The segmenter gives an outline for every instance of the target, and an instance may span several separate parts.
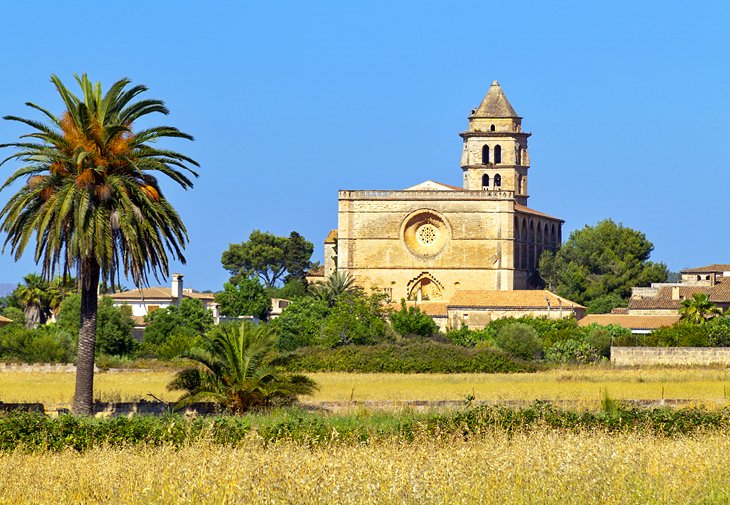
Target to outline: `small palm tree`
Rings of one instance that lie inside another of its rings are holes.
[[[23,283],[18,285],[14,293],[16,299],[23,309],[27,328],[36,328],[41,324],[45,324],[51,313],[50,305],[51,303],[51,296],[49,283],[44,280],[40,275],[34,274],[28,274],[23,279]]]
[[[76,386],[73,407],[74,412],[84,414],[92,413],[94,356],[99,282],[112,283],[123,273],[138,286],[147,284],[148,274],[168,276],[168,252],[184,263],[182,250],[187,242],[187,233],[180,217],[163,195],[154,174],[163,174],[186,189],[193,187],[189,176],[198,176],[189,166],[198,166],[195,161],[177,152],[153,147],[156,141],[166,138],[193,139],[190,135],[168,126],[152,127],[134,131],[133,123],[153,113],[167,114],[168,110],[160,100],[136,98],[148,88],[138,85],[128,88],[130,81],[122,78],[102,94],[101,83],[92,83],[86,75],[75,76],[83,95],[75,96],[55,75],[50,77],[66,108],[60,117],[33,103],[26,104],[44,116],[45,122],[7,115],[5,119],[20,122],[34,130],[19,141],[0,145],[16,151],[3,161],[17,160],[24,164],[9,177],[0,190],[21,179],[26,181],[0,211],[0,230],[7,233],[5,247],[9,246],[18,260],[30,241],[35,241],[34,260],[42,265],[42,276],[48,280],[58,273],[64,276],[76,269],[81,295],[81,311],[77,358]]]
[[[360,288],[356,286],[354,277],[348,272],[335,271],[324,281],[313,286],[312,290],[315,297],[325,301],[332,307],[342,294],[349,293],[356,293]]]
[[[218,327],[214,330],[210,351],[198,348],[183,356],[194,361],[200,366],[180,371],[168,386],[169,391],[185,391],[178,402],[178,407],[198,401],[212,401],[223,406],[230,412],[239,414],[254,409],[291,404],[299,396],[313,393],[318,386],[306,376],[281,373],[270,365],[270,360],[274,357],[277,341],[269,326],[261,324],[256,325],[246,321],[239,325]]]
[[[722,310],[710,301],[707,293],[695,293],[692,298],[685,299],[681,302],[681,306],[679,310],[681,320],[693,324],[704,324],[711,319],[722,315]]]

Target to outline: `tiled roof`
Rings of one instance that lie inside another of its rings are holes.
[[[0,316],[0,323],[11,323],[12,321],[12,320],[1,315]]]
[[[336,242],[338,238],[338,230],[334,229],[330,231],[325,239],[324,243],[326,244],[331,243],[336,243]]]
[[[713,264],[707,266],[692,268],[684,269],[679,273],[709,273],[730,271],[730,264]]]
[[[628,314],[628,308],[626,307],[617,307],[612,309],[611,314]]]
[[[657,309],[664,309],[679,310],[682,300],[690,298],[695,294],[700,293],[707,293],[710,301],[714,303],[730,303],[730,283],[726,282],[722,282],[712,286],[679,286],[679,300],[672,299],[672,287],[670,286],[660,288],[656,296],[651,298],[633,298],[629,300],[628,307],[631,310],[642,309],[646,310]]]
[[[615,325],[630,329],[644,329],[651,330],[675,324],[679,319],[679,315],[668,315],[664,316],[650,315],[605,314],[589,314],[578,321],[578,326],[587,326],[595,323],[602,326],[609,325]]]
[[[564,222],[564,220],[555,217],[527,207],[523,205],[519,204],[515,204],[514,208],[516,212],[535,215],[540,217],[544,217],[562,222]]]
[[[138,299],[153,300],[172,300],[171,287],[149,287],[147,288],[137,289],[108,295],[113,299],[118,300],[134,300]],[[193,291],[183,290],[183,297],[204,300],[208,300],[212,301],[215,297],[215,293],[202,293]]]
[[[520,290],[508,291],[486,290],[458,290],[449,303],[447,307],[487,307],[492,308],[496,307],[515,308],[547,308],[549,299],[551,308],[558,310],[561,305],[565,308],[585,308],[581,305],[566,299],[546,290]]]

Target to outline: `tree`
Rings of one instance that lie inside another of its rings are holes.
[[[273,287],[283,279],[288,270],[290,279],[304,279],[304,273],[310,264],[309,260],[313,251],[313,245],[296,232],[292,232],[290,237],[280,237],[268,232],[254,230],[250,235],[248,241],[237,244],[230,244],[228,249],[222,255],[221,260],[223,267],[231,273],[230,282],[237,283],[243,278],[258,277],[266,287]]]
[[[13,293],[16,299],[23,309],[25,319],[26,327],[30,329],[36,329],[40,324],[44,324],[51,315],[50,304],[49,283],[43,279],[40,275],[34,274],[28,274],[23,279],[23,283],[19,285]]]
[[[401,301],[401,309],[390,314],[391,322],[394,330],[401,335],[409,335],[430,336],[438,331],[438,327],[431,317],[424,313],[416,306],[407,307],[404,298]]]
[[[96,356],[102,354],[116,356],[128,355],[134,352],[138,346],[137,342],[132,336],[132,331],[134,327],[130,305],[126,305],[119,307],[114,306],[113,299],[105,296],[101,298],[98,306],[97,315]],[[79,330],[81,303],[81,296],[77,294],[68,297],[62,302],[58,316],[57,323],[58,330],[73,335],[78,335]]]
[[[390,332],[386,323],[387,311],[384,302],[385,294],[374,294],[366,297],[360,292],[341,294],[325,319],[322,331],[321,344],[331,347],[342,345],[371,345],[384,341]]]
[[[144,342],[153,345],[161,345],[176,333],[185,333],[191,335],[203,335],[213,327],[214,322],[212,313],[204,307],[200,300],[187,298],[183,298],[178,306],[172,305],[153,311],[144,318],[147,323],[144,334]]]
[[[198,347],[184,356],[196,362],[200,367],[183,369],[168,386],[169,390],[185,391],[177,404],[183,405],[198,401],[209,400],[224,406],[228,411],[238,414],[254,409],[291,404],[299,396],[313,393],[317,388],[315,383],[305,376],[282,373],[271,367],[271,360],[275,355],[276,337],[267,325],[244,322],[239,325],[226,325],[216,328],[211,340],[211,352]]]
[[[361,290],[355,283],[355,279],[347,272],[335,271],[329,275],[323,283],[319,283],[313,286],[312,291],[316,297],[327,302],[330,307],[334,306],[340,296],[344,294],[356,294]]]
[[[710,301],[707,293],[695,293],[692,298],[683,299],[679,311],[681,320],[691,324],[704,324],[713,319],[722,315],[722,310]]]
[[[624,299],[629,297],[632,286],[646,286],[653,282],[662,282],[666,280],[668,271],[664,264],[648,261],[653,247],[643,233],[615,223],[610,219],[599,222],[595,227],[586,226],[581,230],[574,231],[566,243],[555,253],[546,250],[540,258],[539,270],[547,288],[568,299],[584,304],[605,295],[615,294]]]
[[[239,280],[237,284],[231,283],[224,283],[224,290],[215,295],[216,302],[220,304],[220,311],[221,315],[234,317],[248,315],[254,316],[262,320],[266,320],[271,309],[271,301],[262,285],[255,279],[244,278]]]
[[[78,98],[54,75],[51,79],[65,106],[65,110],[59,117],[32,102],[27,105],[43,114],[47,121],[43,122],[12,116],[4,117],[31,127],[33,132],[23,136],[22,140],[0,146],[14,148],[15,152],[2,162],[14,159],[22,163],[0,189],[27,177],[26,183],[9,200],[0,213],[1,229],[7,233],[6,248],[9,244],[17,260],[22,255],[31,238],[35,238],[35,260],[41,264],[43,277],[49,279],[56,271],[66,275],[74,269],[79,279],[81,302],[74,413],[92,414],[94,357],[96,332],[97,292],[100,281],[110,284],[123,273],[138,286],[146,285],[149,274],[168,276],[168,251],[184,264],[182,251],[188,240],[186,229],[178,214],[163,195],[154,174],[162,173],[186,189],[193,187],[189,176],[198,177],[189,167],[198,165],[194,160],[177,152],[153,147],[156,141],[166,138],[179,138],[193,140],[191,136],[167,125],[134,131],[133,123],[153,113],[169,114],[162,101],[152,99],[134,100],[148,88],[141,85],[131,87],[128,79],[118,80],[103,95],[101,83],[92,83],[85,74],[75,78],[83,94]]]
[[[542,350],[542,346],[537,331],[530,325],[520,322],[512,322],[500,329],[495,336],[495,342],[500,349],[515,357],[528,360],[539,356]]]
[[[279,317],[273,320],[271,324],[279,336],[279,348],[284,351],[291,351],[304,346],[314,345],[322,340],[324,321],[331,311],[326,301],[309,297],[304,297],[295,300],[285,308]]]

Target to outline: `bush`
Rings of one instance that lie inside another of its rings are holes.
[[[585,364],[597,361],[600,357],[599,352],[586,341],[571,339],[557,342],[546,351],[545,358],[548,361],[554,363],[572,363]]]
[[[669,327],[665,327],[654,331],[645,337],[644,341],[644,345],[648,346],[667,347],[706,347],[711,346],[710,331],[710,325],[692,325],[681,322]]]
[[[597,326],[589,328],[586,339],[586,343],[597,352],[598,356],[608,358],[610,358],[610,349],[613,338],[611,331],[608,328]]]
[[[173,305],[159,309],[145,317],[149,325],[145,328],[143,346],[146,352],[152,355],[157,355],[167,347],[177,348],[182,340],[181,335],[189,340],[197,336],[202,336],[213,327],[213,317],[211,312],[204,307],[200,300],[184,298],[178,307]],[[167,342],[172,338],[175,342]]]
[[[131,307],[127,306],[115,307],[111,298],[103,296],[99,301],[97,315],[96,350],[97,355],[102,354],[118,356],[130,355],[136,351],[138,344],[132,336],[134,324],[131,314]],[[72,339],[74,348],[78,337],[80,320],[81,295],[75,294],[69,296],[62,302],[58,317],[57,331],[65,333],[66,337]]]
[[[542,346],[536,330],[528,324],[517,322],[512,322],[499,330],[495,337],[495,342],[498,347],[512,356],[525,360],[538,358],[542,351]]]
[[[533,366],[510,357],[499,351],[488,349],[476,349],[430,341],[416,341],[408,339],[396,344],[380,344],[369,346],[341,346],[333,349],[320,347],[301,348],[294,352],[280,357],[273,363],[291,371],[314,372],[360,372],[364,373],[383,372],[408,373],[499,373],[533,371]]]
[[[615,308],[627,306],[627,300],[615,293],[612,293],[603,295],[588,302],[586,306],[586,312],[589,314],[603,314],[610,313]]]
[[[0,357],[30,363],[61,362],[70,362],[74,360],[74,350],[73,343],[62,333],[54,332],[53,326],[44,326],[37,329],[28,329],[21,325],[12,324],[0,329]]]
[[[401,299],[401,309],[390,314],[390,318],[393,329],[402,336],[409,335],[428,336],[432,335],[438,331],[438,327],[431,317],[424,313],[416,306],[406,307],[405,299]]]
[[[313,298],[300,298],[295,300],[283,310],[282,314],[271,323],[279,339],[279,349],[285,351],[291,351],[300,347],[312,345],[321,340],[324,322],[330,310],[326,301]]]
[[[389,340],[389,329],[386,323],[386,310],[383,303],[383,295],[376,294],[366,297],[358,293],[344,293],[339,296],[326,318],[322,330],[322,338],[319,344],[331,347],[350,344],[361,345],[370,345]]]

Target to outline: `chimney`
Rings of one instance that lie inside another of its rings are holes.
[[[173,299],[173,304],[178,305],[182,299],[183,295],[183,274],[172,274],[171,291],[171,295]]]
[[[672,300],[676,300],[674,301],[680,300],[680,287],[678,286],[673,286],[672,289]]]

